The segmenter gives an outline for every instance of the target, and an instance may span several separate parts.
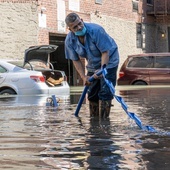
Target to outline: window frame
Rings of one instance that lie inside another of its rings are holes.
[[[139,68],[145,69],[148,68],[153,68],[154,64],[154,57],[152,56],[138,56],[134,57],[131,57],[128,62],[127,64],[127,68],[132,68],[130,69]],[[131,62],[137,62],[135,63],[133,64],[135,65],[130,65],[133,63]],[[141,66],[137,66],[137,65],[141,65],[140,64],[142,65]],[[140,62],[143,61],[143,63]],[[145,61],[146,63],[147,64],[144,63]],[[146,64],[144,65],[141,64]]]
[[[95,4],[98,4],[102,5],[102,0],[95,0]]]

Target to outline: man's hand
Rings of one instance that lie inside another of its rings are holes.
[[[91,81],[90,83],[89,78],[91,77],[84,75],[82,79],[83,79],[83,81],[86,86],[90,86],[91,85]],[[102,77],[102,73],[99,77],[96,73],[97,73],[101,70],[96,70],[94,74],[93,73],[93,78],[96,79],[100,79]]]
[[[100,79],[102,76],[102,74],[99,76],[96,75],[97,72],[99,72],[99,70],[96,70],[93,76],[95,79]]]
[[[89,78],[91,78],[89,76],[85,76],[84,75],[83,80],[84,85],[89,86],[90,86],[91,82],[89,82]]]

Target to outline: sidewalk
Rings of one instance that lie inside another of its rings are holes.
[[[136,86],[130,85],[126,86],[117,86],[116,85],[115,90],[143,90],[150,89],[159,88],[157,89],[162,88],[168,88],[169,90],[170,86],[168,85],[153,85],[155,86],[149,85],[146,86],[142,85],[138,85]],[[70,93],[82,93],[84,89],[85,86],[70,86]]]
[[[82,92],[84,88],[84,86],[70,86],[70,93],[76,93],[74,92],[78,93],[82,93]]]

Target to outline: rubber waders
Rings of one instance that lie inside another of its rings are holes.
[[[102,118],[108,118],[110,114],[111,102],[111,100],[106,101],[100,100],[99,101],[99,117]]]
[[[95,102],[89,101],[89,107],[90,113],[90,117],[99,117],[99,102]]]

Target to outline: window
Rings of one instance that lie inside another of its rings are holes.
[[[136,26],[136,44],[137,48],[142,48],[142,24],[141,23],[137,23]]]
[[[149,4],[153,5],[153,0],[146,0],[146,3]]]
[[[95,3],[98,4],[102,4],[102,0],[95,0]]]
[[[138,9],[138,0],[132,0],[132,8],[134,12],[136,11],[137,13]]]
[[[166,57],[162,56],[163,57],[159,56],[158,58],[158,55],[155,59],[155,66],[153,67],[158,68],[170,68],[170,56],[164,56]]]
[[[8,71],[4,68],[0,66],[0,73],[4,73]]]
[[[138,68],[152,68],[153,66],[153,57],[151,56],[147,56],[149,57],[135,57],[131,58],[128,64],[128,67],[135,68],[133,67]]]

